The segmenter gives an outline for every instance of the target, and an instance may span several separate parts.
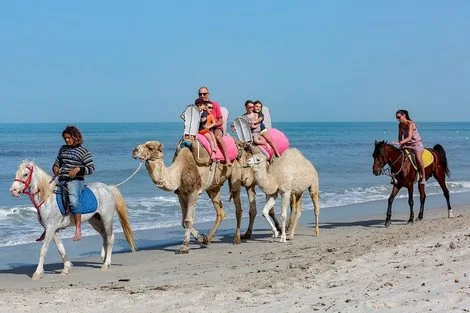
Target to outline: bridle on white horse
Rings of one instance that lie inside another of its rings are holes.
[[[29,175],[26,180],[15,178],[14,181],[17,181],[25,185],[21,192],[27,195],[39,213],[39,208],[44,204],[45,200],[38,204],[36,201],[35,197],[39,192],[39,190],[33,193],[30,189],[30,185],[32,180],[34,168],[34,166],[30,165],[26,166],[30,171]]]

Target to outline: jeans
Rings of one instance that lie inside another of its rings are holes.
[[[70,203],[70,207],[72,214],[79,214],[80,212],[80,196],[84,188],[84,181],[82,180],[71,180],[66,183],[66,187],[68,190],[69,199]]]

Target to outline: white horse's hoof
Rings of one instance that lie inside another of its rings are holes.
[[[281,243],[286,242],[286,236],[285,235],[281,235],[280,241]]]
[[[43,273],[39,272],[35,272],[32,277],[32,280],[38,280],[42,278],[43,277]]]
[[[273,230],[273,238],[278,238],[279,237],[279,233],[276,229],[274,232]]]
[[[110,266],[109,264],[103,264],[101,268],[101,271],[105,271],[109,270]]]
[[[454,216],[453,217],[453,213],[454,212],[450,211],[448,213],[448,218],[453,218]]]

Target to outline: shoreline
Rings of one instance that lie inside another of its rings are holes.
[[[28,264],[10,263],[13,268],[0,270],[1,305],[7,312],[50,312],[60,305],[68,311],[95,312],[98,304],[102,312],[138,310],[142,312],[168,311],[173,312],[253,312],[270,312],[281,309],[291,312],[333,311],[350,312],[380,311],[395,312],[412,311],[427,312],[431,309],[438,312],[462,312],[470,303],[470,235],[470,205],[457,203],[469,199],[467,195],[454,201],[454,219],[447,219],[447,210],[440,205],[432,206],[433,202],[446,201],[436,199],[429,201],[423,220],[407,226],[407,206],[395,202],[392,227],[384,228],[385,200],[373,204],[384,208],[380,214],[338,219],[332,214],[320,219],[320,236],[313,239],[313,211],[303,212],[298,231],[293,241],[282,244],[272,238],[265,220],[258,215],[255,224],[254,238],[239,245],[232,245],[234,223],[225,220],[209,248],[201,248],[192,242],[189,255],[175,255],[173,251],[180,246],[183,233],[181,228],[168,233],[170,240],[158,239],[159,232],[154,230],[139,234],[138,251],[130,254],[120,249],[122,240],[118,238],[110,271],[100,272],[99,249],[90,249],[94,237],[87,237],[87,250],[77,258],[72,258],[74,266],[68,276],[59,275],[62,263],[46,260],[44,279],[33,282],[30,277],[36,266],[39,245],[34,247],[35,254]],[[65,241],[66,250],[70,253],[75,248]],[[51,245],[48,255],[57,255],[56,249]],[[348,209],[357,210],[361,206],[355,205]]]
[[[338,226],[359,219],[372,219],[383,225],[385,218],[387,200],[376,200],[368,202],[331,207],[320,210],[320,229],[334,225]],[[31,243],[0,247],[0,274],[10,269],[13,270],[19,267],[33,267],[37,266],[38,255],[42,244],[35,242]],[[135,231],[136,245],[138,250],[150,250],[164,246],[180,246],[184,232],[182,226],[170,226],[172,227],[154,228]],[[64,245],[70,259],[80,261],[86,258],[100,256],[101,238],[96,232],[95,235],[85,236],[77,243],[68,238],[63,238]],[[231,243],[235,229],[235,218],[225,218],[221,224],[214,238],[214,242],[222,242]],[[396,198],[392,208],[392,222],[404,222],[408,219],[409,209],[406,198]],[[442,217],[448,216],[444,207],[445,201],[443,195],[427,196],[424,214],[424,221],[430,211],[441,211]],[[116,238],[112,254],[130,253],[130,249],[124,238],[119,224],[114,224],[120,231],[115,233]],[[270,227],[260,213],[263,207],[259,207],[254,227],[254,234],[261,232],[270,234]],[[466,193],[456,193],[451,195],[451,204],[456,207],[470,203],[470,192]],[[51,242],[46,258],[45,265],[51,263],[60,263],[61,261],[56,249],[55,243]],[[313,227],[313,210],[303,210],[299,225],[308,225]],[[197,210],[195,227],[199,232],[207,234],[214,222],[205,222],[197,223]],[[248,217],[242,217],[242,235],[248,224]],[[414,213],[416,218],[419,209],[419,199],[415,199]],[[279,199],[276,203],[276,213],[279,219]],[[454,215],[459,215],[458,210],[454,209]],[[91,228],[87,223],[83,226]],[[192,238],[190,243],[195,244]]]

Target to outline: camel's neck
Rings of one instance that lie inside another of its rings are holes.
[[[152,161],[146,160],[146,166],[147,170],[150,177],[157,187],[165,191],[174,191],[178,189],[178,183],[180,180],[179,178],[181,174],[178,169],[171,166],[167,169],[164,164],[163,159],[157,159]]]
[[[256,182],[258,186],[262,189],[264,193],[268,194],[272,194],[276,193],[278,189],[278,185],[276,180],[274,179],[273,175],[268,172],[265,165],[261,164],[260,166],[256,166],[253,170]]]

